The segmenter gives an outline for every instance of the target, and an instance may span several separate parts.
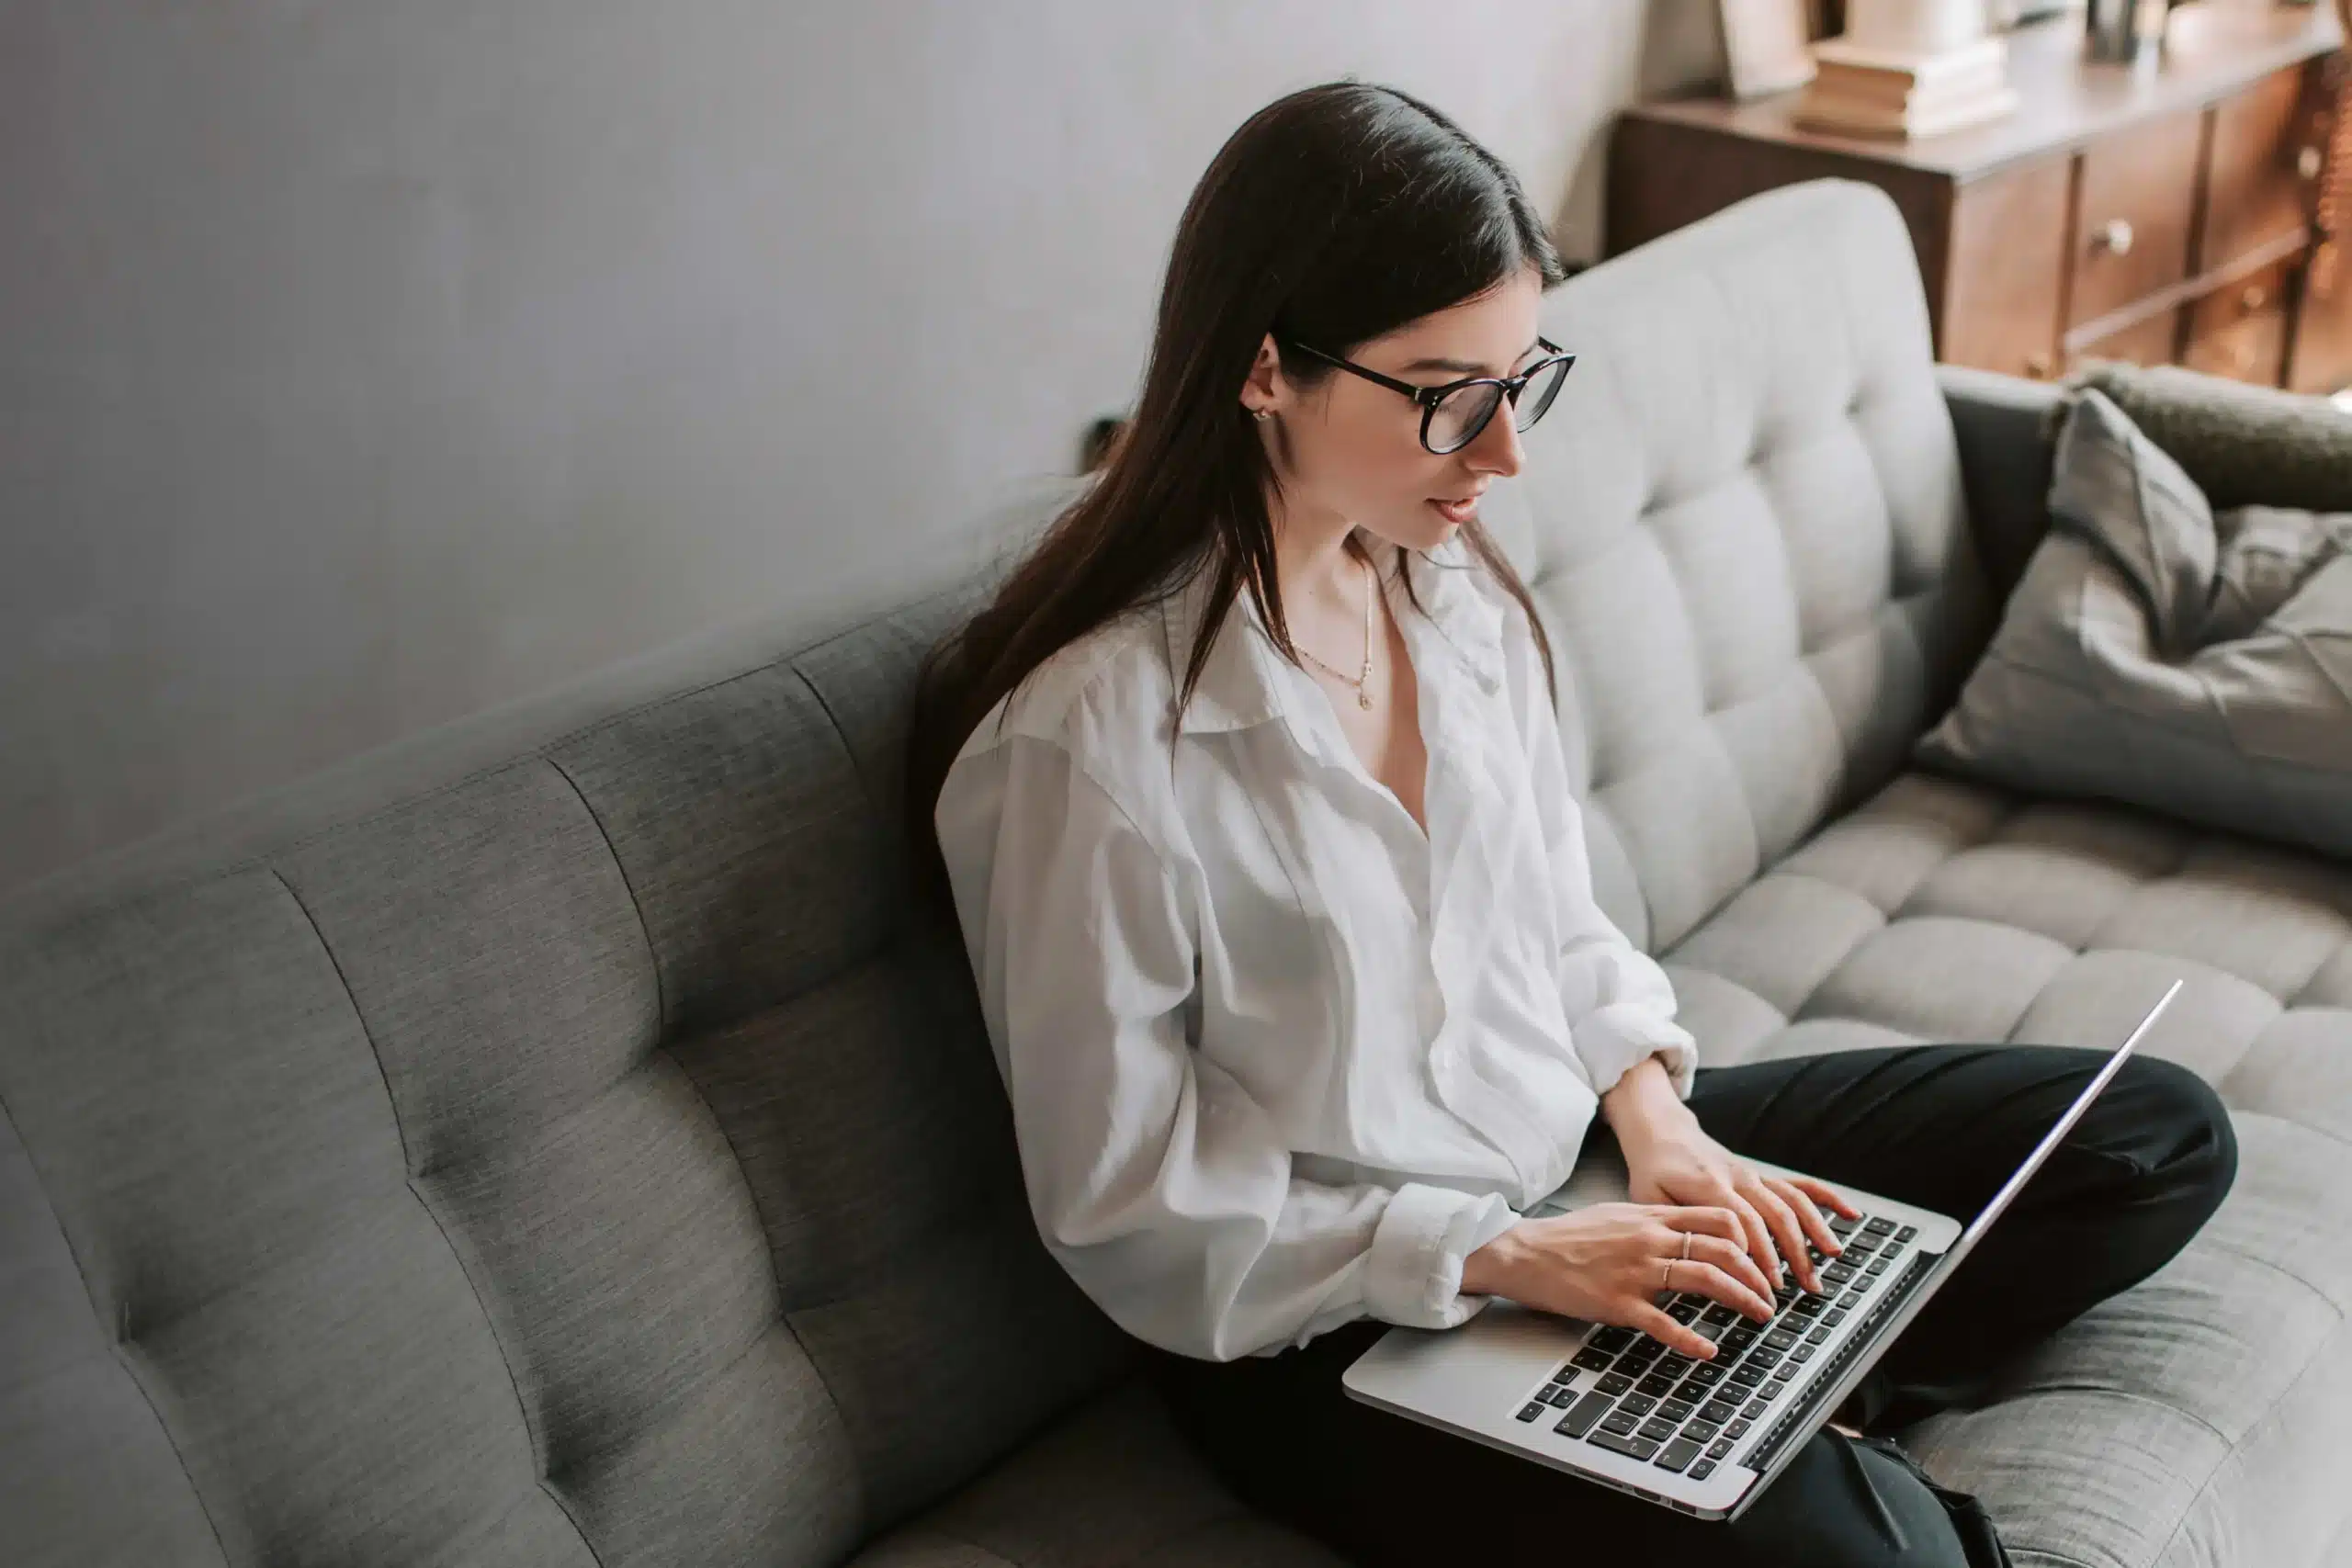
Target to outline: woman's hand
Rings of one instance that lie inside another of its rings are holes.
[[[1504,1295],[1522,1305],[1567,1316],[1634,1328],[1694,1359],[1712,1359],[1715,1348],[1708,1338],[1668,1315],[1652,1299],[1664,1289],[1701,1292],[1760,1323],[1770,1321],[1775,1310],[1765,1277],[1747,1252],[1739,1219],[1728,1209],[1606,1202],[1550,1218],[1523,1220],[1465,1258],[1460,1289],[1466,1293]]]
[[[1674,1093],[1655,1056],[1635,1068],[1656,1081],[1628,1084],[1623,1097],[1613,1089],[1606,1110],[1628,1167],[1631,1196],[1635,1202],[1705,1205],[1736,1214],[1748,1257],[1767,1277],[1778,1279],[1784,1257],[1805,1290],[1821,1294],[1824,1289],[1805,1247],[1807,1240],[1833,1258],[1843,1249],[1817,1206],[1825,1204],[1846,1217],[1859,1217],[1859,1211],[1827,1184],[1807,1177],[1764,1176],[1714,1140]]]

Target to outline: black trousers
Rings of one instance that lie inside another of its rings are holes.
[[[1218,1363],[1149,1350],[1149,1367],[1180,1430],[1238,1495],[1363,1565],[1533,1562],[1744,1565],[1981,1564],[2006,1560],[1974,1501],[1934,1488],[1886,1433],[1931,1411],[1982,1403],[2007,1356],[2159,1269],[2221,1203],[2235,1174],[2236,1145],[2224,1108],[2200,1078],[2166,1061],[2134,1056],[1876,1369],[1849,1410],[1869,1436],[1860,1442],[1825,1427],[1736,1522],[1702,1521],[1352,1401],[1340,1388],[1340,1373],[1386,1326],[1363,1319],[1275,1356]],[[1930,1045],[1846,1052],[1700,1070],[1690,1103],[1705,1129],[1731,1150],[1968,1220],[1998,1189],[2106,1060],[2102,1052],[2053,1047]]]

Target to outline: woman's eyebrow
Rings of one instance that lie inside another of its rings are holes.
[[[1401,368],[1406,372],[1430,370],[1446,370],[1467,376],[1485,374],[1485,367],[1476,363],[1444,357],[1427,357],[1414,361]],[[1541,344],[1532,341],[1514,359],[1514,363],[1524,358]]]

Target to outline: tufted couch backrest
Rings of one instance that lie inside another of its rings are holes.
[[[1596,883],[1605,909],[1639,943],[1662,952],[1817,826],[1885,783],[1951,696],[1988,634],[1986,596],[1968,531],[1953,429],[1937,382],[1917,265],[1899,212],[1875,186],[1826,180],[1770,192],[1577,276],[1544,300],[1545,334],[1580,355],[1547,418],[1526,434],[1529,462],[1489,520],[1529,585],[1555,646],[1566,760],[1585,799]]]
[[[977,582],[813,644],[784,628],[663,656],[359,761],[243,814],[12,899],[0,912],[0,1548],[8,1563],[822,1564],[950,1489],[1119,1370],[1125,1345],[1044,1255],[1023,1206],[1015,1150],[960,949],[908,929],[899,902],[898,754],[915,658],[977,601]],[[1967,585],[1951,429],[1931,379],[1916,275],[1899,221],[1874,191],[1840,185],[1776,194],[1572,281],[1546,303],[1549,330],[1585,356],[1498,517],[1559,641],[1571,763],[1592,789],[1595,861],[1611,909],[1653,945],[1668,942],[1835,807],[1888,772],[1954,668]]]

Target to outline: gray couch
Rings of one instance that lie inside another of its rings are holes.
[[[1015,1151],[959,948],[904,914],[893,800],[912,661],[979,592],[981,579],[860,625],[740,629],[379,753],[227,817],[50,880],[0,909],[0,1549],[7,1564],[892,1564],[908,1568],[1329,1562],[1317,1548],[1238,1509],[1175,1440],[1120,1337],[1046,1258],[1023,1206]],[[1824,183],[1768,195],[1577,277],[1546,302],[1546,330],[1583,359],[1493,519],[1548,615],[1602,900],[1633,936],[1667,958],[1707,1062],[1934,1038],[2109,1044],[2172,975],[2188,985],[2151,1047],[2208,1074],[2235,1110],[2244,1166],[2228,1205],[2175,1264],[2021,1359],[1997,1405],[1914,1427],[1907,1441],[1935,1473],[1987,1499],[2024,1563],[2302,1565],[2352,1555],[2352,868],[2105,807],[2022,800],[1911,769],[1908,746],[1947,705],[2040,524],[2044,389],[1935,369],[1904,225],[1867,186]]]

